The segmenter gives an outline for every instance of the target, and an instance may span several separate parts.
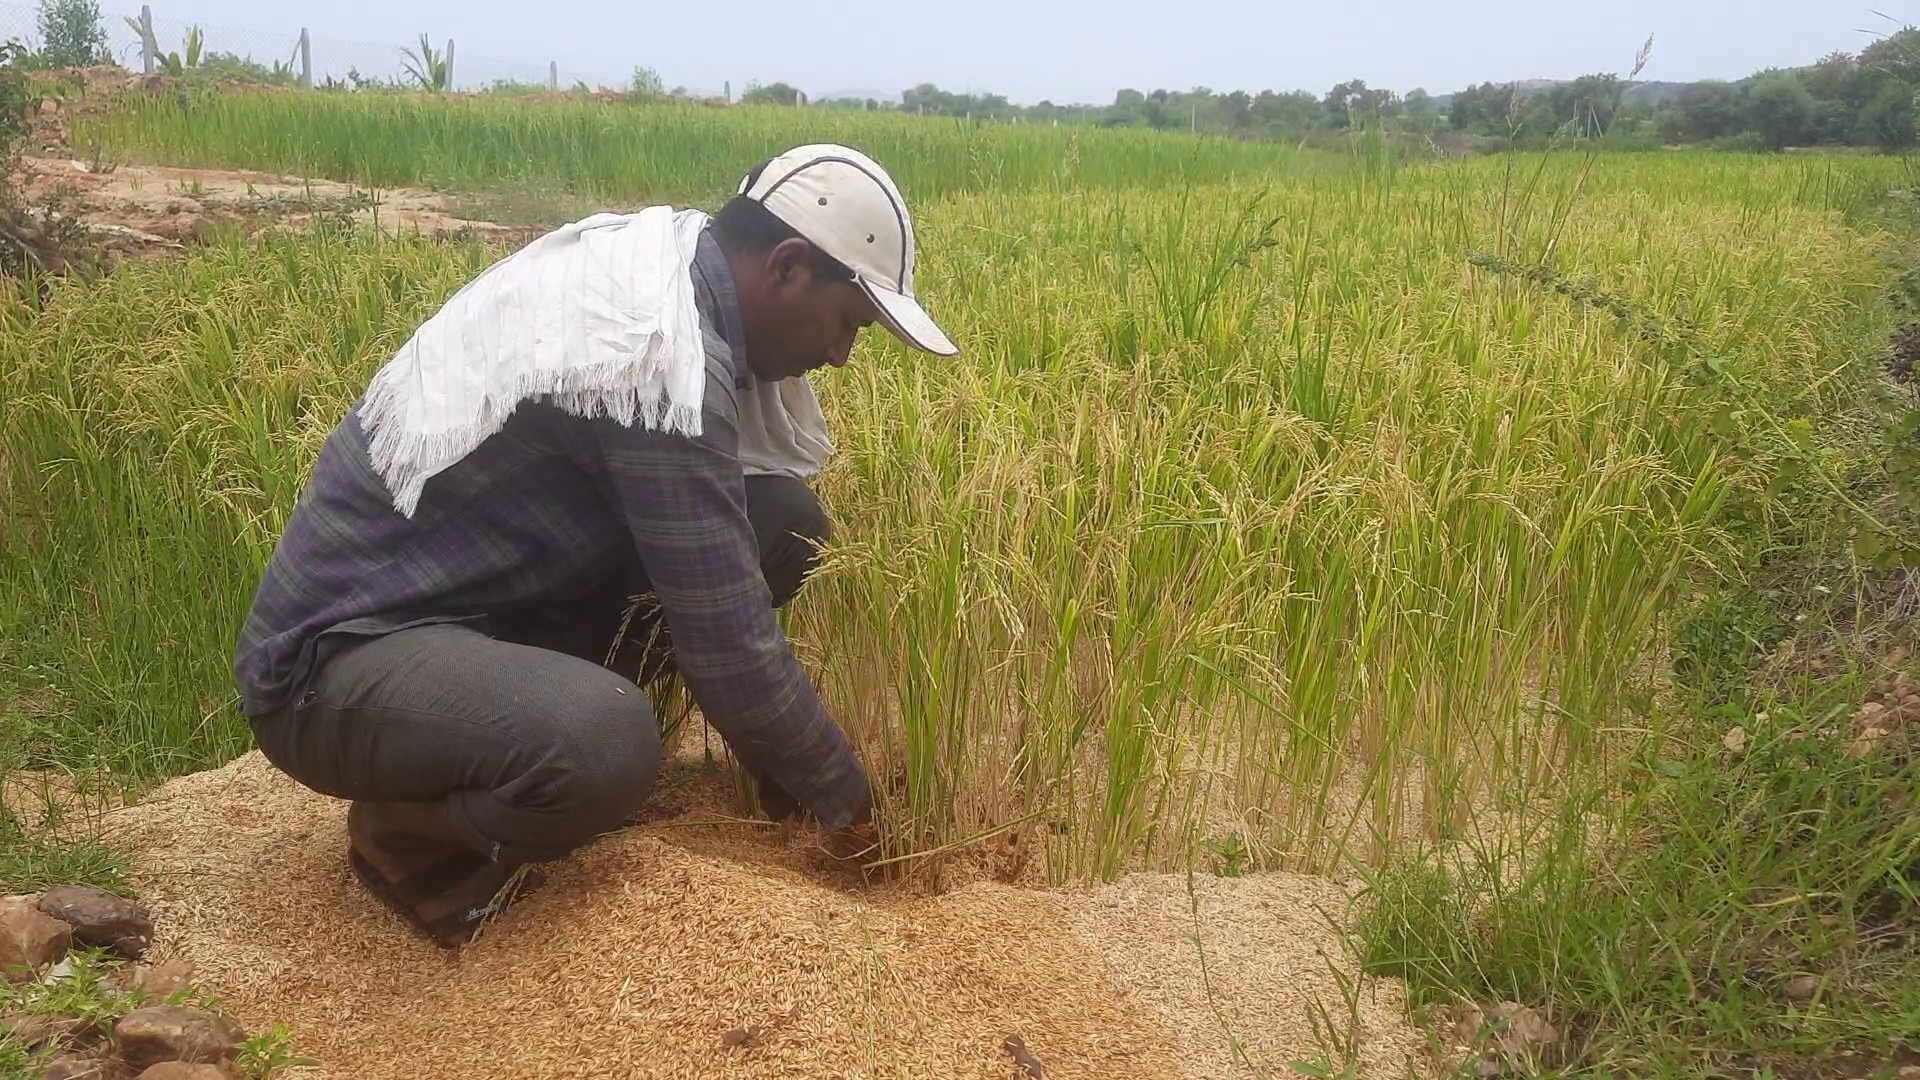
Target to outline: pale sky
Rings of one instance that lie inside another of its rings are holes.
[[[897,91],[925,80],[951,90],[994,91],[1020,102],[1107,102],[1117,88],[1307,89],[1319,93],[1352,76],[1403,92],[1418,85],[1439,94],[1487,79],[1567,78],[1601,70],[1625,75],[1646,36],[1656,39],[1646,79],[1740,78],[1761,67],[1801,65],[1835,49],[1855,51],[1897,26],[1883,17],[1920,21],[1920,0],[1619,0],[1577,5],[1560,0],[1378,0],[1360,5],[1212,0],[969,0],[961,3],[737,0],[720,5],[640,0],[303,0],[151,0],[164,48],[178,48],[176,22],[208,23],[208,45],[272,58],[304,24],[314,34],[316,67],[374,69],[383,53],[332,41],[403,45],[428,30],[436,43],[455,38],[457,80],[545,76],[548,60],[559,61],[562,82],[621,83],[637,63],[656,68],[666,83],[717,94],[728,81],[736,97],[749,80],[789,82],[814,95],[843,90]],[[121,41],[118,15],[138,12],[135,0],[102,0]]]

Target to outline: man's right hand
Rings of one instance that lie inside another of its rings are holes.
[[[837,860],[848,863],[867,863],[877,858],[881,852],[877,827],[870,821],[862,821],[829,833],[827,839],[827,850]]]
[[[841,829],[828,831],[826,835],[826,850],[837,860],[843,862],[867,862],[878,856],[880,848],[878,830],[872,819],[872,809],[870,803],[859,811],[854,821]],[[756,774],[754,778],[759,805],[771,821],[791,823],[801,811],[798,803],[783,787],[768,777]]]

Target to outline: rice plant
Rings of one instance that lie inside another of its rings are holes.
[[[1420,165],[1143,134],[978,126],[824,113],[298,95],[150,101],[92,123],[106,143],[179,162],[287,168],[382,183],[550,180],[629,200],[722,194],[743,165],[805,138],[850,138],[892,163],[921,209],[922,291],[967,351],[951,362],[909,355],[876,333],[846,369],[818,376],[839,452],[821,481],[837,540],[788,619],[796,645],[875,772],[891,857],[947,851],[1013,829],[1061,881],[1189,862],[1211,838],[1234,836],[1236,865],[1326,868],[1343,856],[1440,838],[1543,797],[1620,750],[1673,599],[1691,574],[1712,570],[1730,512],[1764,514],[1782,446],[1722,438],[1715,418],[1819,418],[1848,408],[1861,383],[1862,344],[1885,332],[1877,238],[1851,222],[1890,175],[1891,164],[1673,154],[1608,160],[1567,214],[1578,171],[1550,161],[1518,184],[1499,161]],[[323,437],[377,365],[498,249],[325,231],[212,244],[174,263],[129,266],[97,284],[62,283],[45,306],[0,305],[0,499],[1,690],[22,744],[41,757],[160,774],[216,763],[246,749],[226,666],[253,584]],[[1470,258],[1478,250],[1533,266],[1550,250],[1566,294]],[[1637,333],[1599,295],[1690,329],[1681,346]]]

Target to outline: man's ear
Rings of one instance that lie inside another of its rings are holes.
[[[770,280],[781,285],[798,282],[802,273],[811,274],[809,259],[812,248],[808,241],[796,237],[781,241],[768,252],[765,265]]]

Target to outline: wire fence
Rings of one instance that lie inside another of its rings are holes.
[[[208,68],[260,70],[293,81],[310,80],[313,85],[353,85],[357,82],[413,83],[409,67],[421,67],[417,44],[406,46],[312,36],[299,26],[282,31],[238,28],[169,18],[148,9],[144,11],[106,11],[104,25],[113,62],[137,73],[150,69],[141,27],[148,24],[157,50],[152,70],[165,70],[168,56],[176,53],[184,64],[190,52],[189,37],[197,30],[200,36],[198,60]],[[632,76],[583,70],[553,61],[534,63],[461,53],[455,41],[432,41],[434,53],[450,53],[450,89],[475,91],[508,83],[567,91],[583,84],[591,89],[625,89]],[[17,40],[34,49],[41,45],[37,8],[0,2],[0,41]]]

